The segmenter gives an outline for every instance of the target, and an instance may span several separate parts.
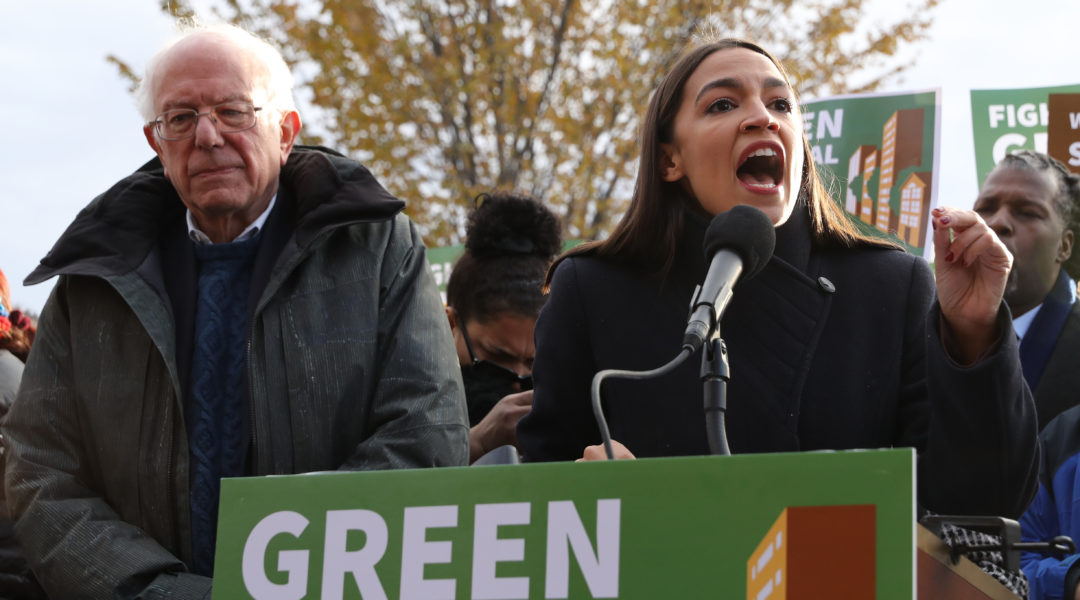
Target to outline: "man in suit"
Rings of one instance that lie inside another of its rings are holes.
[[[1080,254],[1072,252],[1077,235],[1077,220],[1080,216],[1080,179],[1058,161],[1044,154],[1025,150],[1006,156],[987,177],[974,207],[1015,257],[1004,297],[1014,317],[1014,327],[1020,342],[1020,353],[1024,376],[1034,394],[1040,431],[1056,415],[1076,404],[1080,385],[1080,364],[1075,363],[1080,353],[1080,304],[1076,303],[1076,277]]]

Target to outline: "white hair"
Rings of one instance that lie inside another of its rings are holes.
[[[239,27],[227,23],[201,24],[193,20],[180,23],[178,33],[171,38],[151,57],[146,66],[144,75],[135,91],[135,101],[142,118],[149,123],[156,117],[154,90],[158,67],[170,51],[182,42],[196,37],[209,36],[223,38],[242,52],[246,52],[266,69],[266,90],[268,95],[266,104],[282,112],[295,110],[295,101],[293,95],[294,78],[281,53],[267,41]]]

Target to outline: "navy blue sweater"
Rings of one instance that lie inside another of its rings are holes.
[[[191,459],[191,507],[192,537],[195,561],[193,571],[205,575],[212,574],[217,515],[221,478],[244,475],[247,436],[244,431],[245,383],[245,351],[247,304],[251,282],[251,274],[260,235],[247,240],[225,244],[196,245],[194,249],[198,271],[198,287],[190,378],[191,401],[187,409]]]

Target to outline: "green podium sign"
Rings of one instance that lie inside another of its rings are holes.
[[[213,594],[219,598],[509,599],[518,598],[752,598],[819,597],[810,591],[826,584],[831,591],[862,590],[828,597],[912,598],[914,578],[914,453],[911,449],[648,459],[610,462],[563,463],[351,473],[339,472],[223,480]]]

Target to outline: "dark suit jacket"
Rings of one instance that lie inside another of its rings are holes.
[[[1034,494],[1037,472],[1036,425],[1032,399],[1022,379],[1014,336],[1006,335],[995,353],[973,367],[959,368],[944,354],[939,337],[933,276],[925,261],[899,251],[874,247],[830,249],[812,247],[806,210],[800,207],[778,232],[776,255],[756,278],[739,283],[720,327],[730,355],[727,431],[733,453],[910,446],[919,450],[919,498],[924,507],[943,513],[1020,515]],[[517,436],[526,460],[565,460],[580,457],[584,446],[601,441],[589,402],[590,383],[595,371],[612,368],[643,370],[659,367],[679,353],[692,291],[707,269],[701,246],[707,222],[690,217],[673,271],[662,284],[630,267],[591,257],[574,257],[560,263],[536,328],[535,388],[532,411],[519,425]],[[604,384],[604,403],[612,434],[639,457],[708,454],[698,353],[669,375],[647,382],[616,380]],[[1012,332],[1004,303],[998,320],[1002,332]]]
[[[1067,315],[1062,326],[1053,333],[1059,333],[1049,358],[1034,389],[1035,404],[1038,416],[1038,424],[1040,431],[1057,415],[1074,406],[1080,404],[1080,302],[1075,302],[1069,307]],[[1024,340],[1039,333],[1030,328]],[[1021,356],[1024,356],[1025,347],[1021,344]]]

